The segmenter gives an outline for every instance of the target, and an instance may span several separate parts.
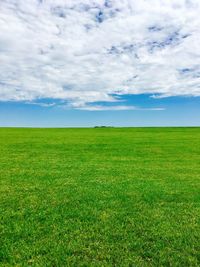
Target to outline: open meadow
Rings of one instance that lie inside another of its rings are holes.
[[[1,128],[0,133],[0,266],[124,266],[200,266],[200,128],[122,128],[72,129],[45,129]]]

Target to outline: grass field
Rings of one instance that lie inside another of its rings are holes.
[[[0,266],[157,266],[200,266],[200,128],[133,128],[89,129],[12,129],[0,128]]]

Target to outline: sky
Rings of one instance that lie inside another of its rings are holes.
[[[126,126],[200,126],[200,0],[57,0],[0,0],[0,126],[57,127],[91,127],[97,125]]]

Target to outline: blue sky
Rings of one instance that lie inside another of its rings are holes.
[[[3,102],[0,106],[0,116],[1,126],[42,127],[92,127],[96,125],[123,126],[200,126],[200,97],[175,97],[154,99],[147,95],[138,95],[134,96],[130,95],[125,95],[128,106],[136,103],[142,107],[141,110],[110,110],[98,111],[76,110],[57,105],[46,107],[18,102]],[[151,110],[155,105],[161,108],[161,110]]]
[[[200,95],[200,4],[200,0],[139,0],[27,0],[3,0],[0,5],[0,126],[67,126],[89,126],[100,125],[131,126],[200,125],[199,117],[200,113],[199,103]]]

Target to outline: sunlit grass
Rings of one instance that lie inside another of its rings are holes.
[[[2,129],[0,131],[0,228],[0,266],[161,266],[200,266],[200,128],[142,128],[80,129]]]

